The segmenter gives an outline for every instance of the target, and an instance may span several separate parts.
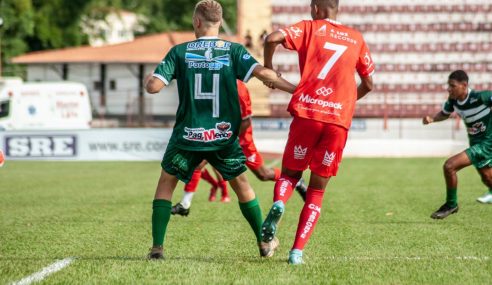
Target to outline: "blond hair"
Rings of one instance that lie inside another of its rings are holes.
[[[196,4],[194,13],[197,16],[201,19],[207,22],[214,23],[220,22],[222,19],[222,7],[217,1],[213,0],[201,0]]]

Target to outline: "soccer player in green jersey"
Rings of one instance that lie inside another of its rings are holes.
[[[446,202],[435,212],[430,217],[434,219],[443,219],[450,215],[458,212],[457,185],[457,172],[462,169],[473,164],[478,171],[484,184],[489,188],[489,192],[476,200],[483,203],[492,203],[492,117],[490,108],[492,105],[492,91],[478,91],[470,89],[468,85],[468,75],[463,70],[456,70],[449,75],[447,88],[449,95],[448,99],[444,104],[442,110],[433,116],[426,116],[422,119],[424,125],[445,120],[449,117],[452,112],[458,113],[463,120],[467,129],[470,147],[463,151],[447,159],[443,167],[446,184]]]
[[[270,258],[278,244],[278,240],[266,243],[261,241],[262,213],[255,195],[244,173],[246,159],[237,140],[241,119],[236,79],[247,82],[253,76],[282,90],[292,93],[296,87],[281,78],[276,72],[261,65],[252,57],[242,45],[219,39],[218,36],[222,18],[222,6],[214,0],[202,0],[196,4],[193,17],[193,24],[196,40],[174,46],[156,68],[153,74],[149,74],[144,81],[147,93],[157,93],[174,78],[177,82],[179,101],[174,128],[161,164],[162,169],[153,202],[152,225],[153,246],[149,254],[150,259],[163,259],[163,243],[171,212],[171,199],[178,180],[187,183],[198,165],[205,159],[229,182],[238,198],[240,210],[255,233],[261,256]]]

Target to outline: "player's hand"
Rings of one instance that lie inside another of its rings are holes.
[[[423,121],[422,121],[424,125],[426,125],[432,123],[434,121],[432,117],[428,116],[424,116],[426,117],[423,117]]]
[[[267,81],[263,82],[264,85],[271,89],[275,89],[275,85],[274,82],[270,81]]]

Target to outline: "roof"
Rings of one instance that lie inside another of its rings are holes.
[[[196,35],[192,32],[170,32],[137,37],[134,41],[111,45],[96,47],[86,46],[44,51],[31,52],[13,58],[12,62],[18,64],[65,63],[155,63],[161,61],[164,56],[172,46],[188,41],[194,40]],[[237,42],[239,38],[235,36],[221,36],[223,39]]]

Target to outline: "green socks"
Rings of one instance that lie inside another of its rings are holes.
[[[258,242],[261,240],[261,228],[263,221],[262,216],[261,209],[259,206],[258,200],[256,198],[252,200],[244,203],[239,202],[240,209],[243,215],[249,223],[254,232]]]
[[[492,188],[489,188],[489,194],[491,194],[492,196]]]
[[[153,201],[152,224],[152,228],[153,246],[163,246],[164,238],[169,220],[170,220],[172,203],[167,200],[157,199]]]
[[[457,189],[455,188],[451,188],[446,190],[446,203],[451,207],[456,207],[457,205],[458,198],[457,197]]]

